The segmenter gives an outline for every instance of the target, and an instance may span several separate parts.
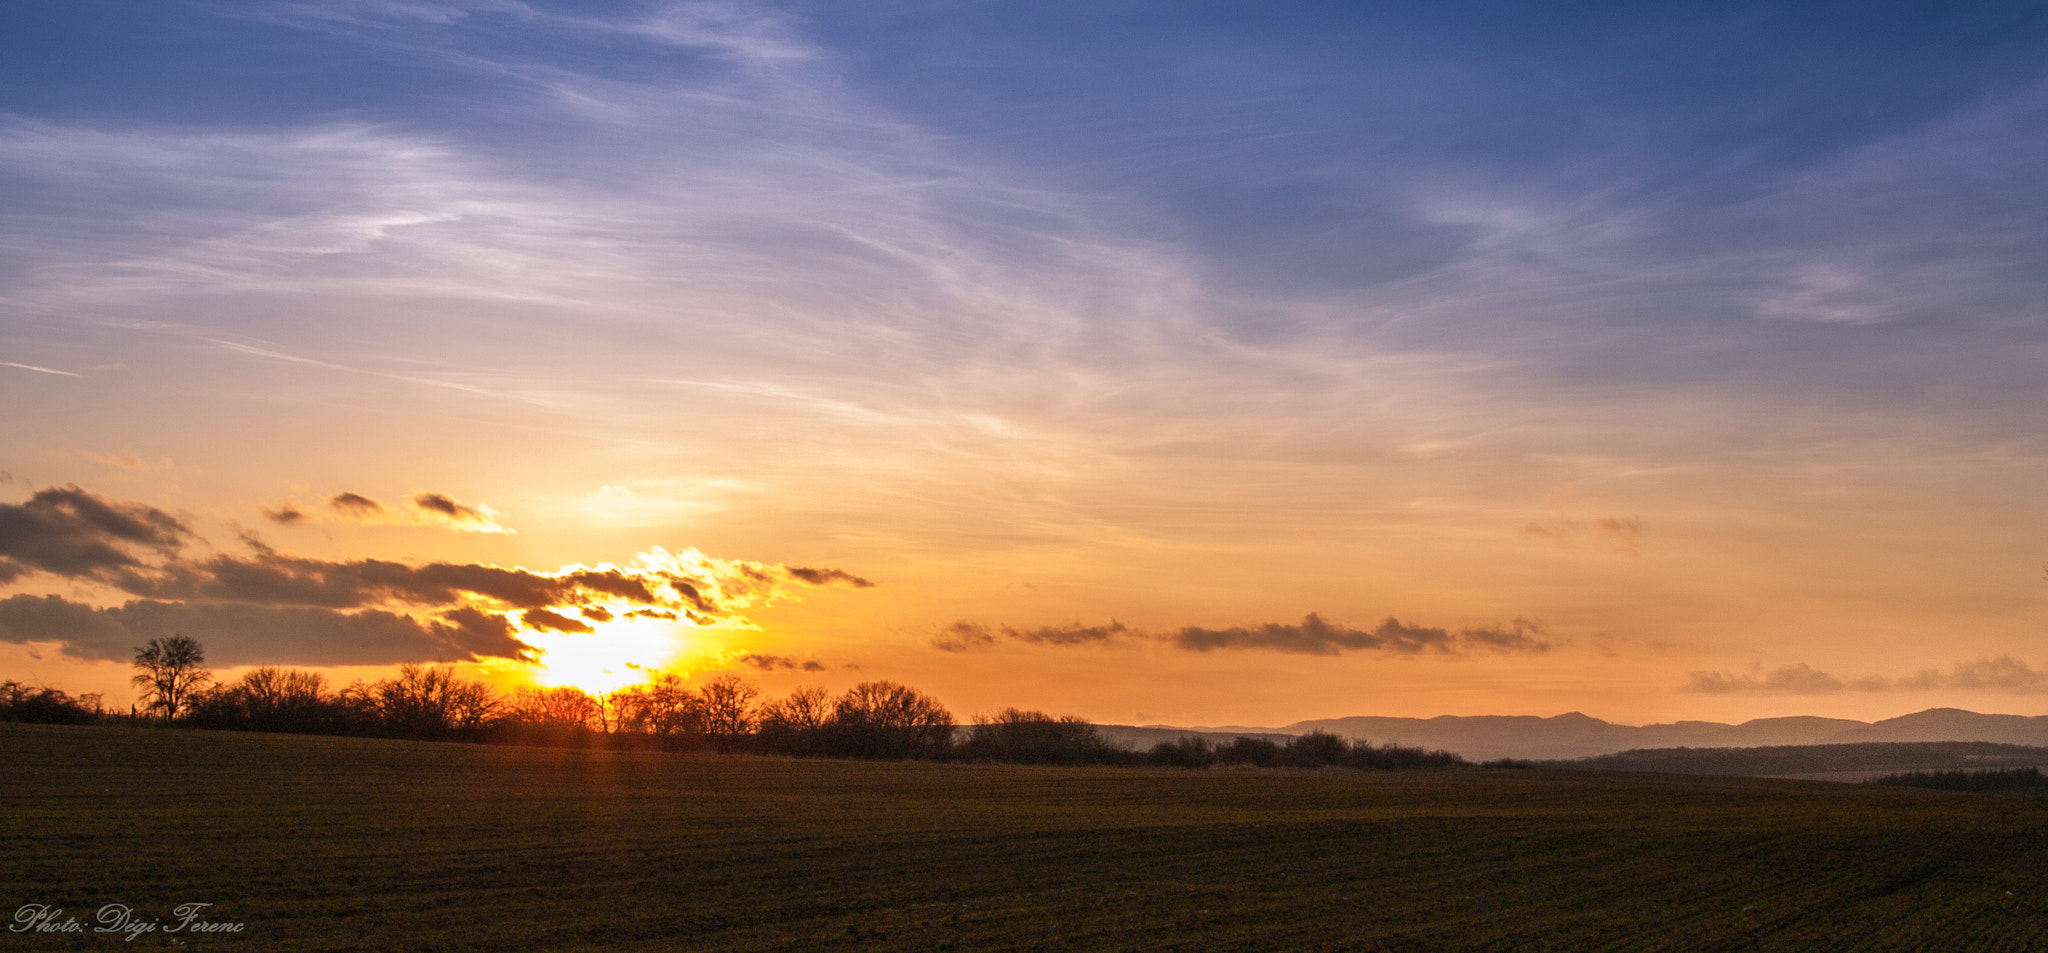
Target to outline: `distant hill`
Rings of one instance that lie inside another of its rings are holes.
[[[1239,734],[1290,736],[1321,730],[1354,739],[1453,751],[1475,761],[1508,758],[1564,761],[1639,749],[1674,748],[1746,748],[1889,742],[1985,742],[2048,747],[2048,717],[1982,714],[1951,708],[1938,708],[1871,723],[1853,720],[1805,716],[1757,719],[1735,724],[1695,721],[1639,726],[1619,725],[1576,712],[1553,716],[1441,716],[1427,719],[1362,716],[1304,721],[1277,728],[1130,726],[1105,726],[1105,734],[1119,743],[1140,747],[1193,734],[1225,740]]]

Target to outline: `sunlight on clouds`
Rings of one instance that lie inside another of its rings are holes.
[[[522,632],[519,637],[540,651],[538,662],[524,667],[534,682],[547,687],[574,686],[599,695],[646,680],[653,672],[671,668],[696,645],[682,633],[683,624],[657,619],[623,617],[624,608],[619,619],[593,623],[593,633]]]

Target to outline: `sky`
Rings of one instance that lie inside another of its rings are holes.
[[[1809,714],[1875,719],[1937,706],[2048,715],[2048,177],[2048,18],[2035,3],[1807,3],[601,2],[491,0],[84,0],[0,6],[0,676],[130,701],[128,656],[147,638],[195,636],[221,676],[265,664],[319,668],[339,683],[439,660],[499,683],[616,687],[656,672],[745,674],[771,693],[889,678],[934,693],[962,719],[1013,704],[1121,724],[1272,725],[1340,715],[1588,714],[1624,723]]]

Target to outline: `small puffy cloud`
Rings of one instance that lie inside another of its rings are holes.
[[[756,653],[748,653],[736,657],[736,662],[764,671],[787,670],[824,671],[826,666],[814,660],[798,660],[790,657]]]
[[[497,512],[483,504],[465,504],[446,494],[431,492],[419,492],[412,499],[415,511],[430,523],[466,532],[497,533],[511,533],[515,531],[499,522]]]
[[[330,498],[330,506],[343,517],[360,521],[375,521],[381,519],[386,513],[385,508],[375,500],[353,492],[341,492]]]
[[[611,622],[615,617],[614,613],[602,606],[594,605],[579,606],[579,614],[595,622]]]
[[[1989,690],[2032,693],[2048,692],[2048,672],[2038,671],[2009,655],[1958,664],[1936,687],[1959,690]],[[1923,673],[1915,679],[1926,679],[1931,673]],[[1899,688],[1909,687],[1900,683]]]
[[[311,522],[311,517],[296,502],[286,502],[274,508],[268,507],[259,507],[259,513],[268,521],[285,526],[293,526]]]
[[[1026,629],[1003,628],[1003,633],[1013,639],[1029,643],[1068,646],[1106,643],[1131,633],[1131,629],[1112,619],[1107,625],[1087,626],[1076,622],[1058,626],[1049,626]]]
[[[822,586],[836,581],[857,588],[871,588],[876,585],[869,580],[836,568],[788,567],[786,571],[790,577],[814,586]]]
[[[1595,526],[1598,531],[1612,540],[1616,551],[1632,557],[1639,555],[1640,541],[1646,529],[1644,521],[1638,518],[1625,518],[1607,517],[1596,521]]]
[[[1517,618],[1508,623],[1464,628],[1458,633],[1463,646],[1509,652],[1540,652],[1549,650],[1555,644],[1539,638],[1545,634],[1545,628],[1539,620]]]
[[[962,652],[991,647],[998,643],[997,635],[1025,643],[1064,646],[1075,646],[1107,643],[1122,636],[1138,634],[1119,622],[1112,620],[1107,625],[1089,626],[1076,622],[1061,625],[1026,628],[1003,626],[992,630],[987,626],[967,621],[956,622],[943,629],[931,641],[932,646],[942,651]]]
[[[948,626],[930,641],[934,648],[948,652],[963,652],[994,646],[997,640],[987,627],[966,621],[959,621]]]
[[[1805,663],[1781,667],[1769,673],[1744,675],[1718,672],[1692,672],[1682,690],[1713,694],[1823,694],[1841,691],[1846,687],[1841,680],[1825,672],[1814,669]]]

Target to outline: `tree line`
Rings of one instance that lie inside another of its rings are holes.
[[[937,698],[892,681],[866,681],[836,695],[815,686],[768,700],[755,685],[733,674],[721,675],[693,687],[674,674],[659,674],[646,683],[598,695],[573,687],[523,687],[507,693],[458,674],[452,665],[406,664],[388,678],[335,688],[318,672],[270,666],[256,668],[230,682],[215,682],[197,641],[176,635],[136,649],[134,682],[145,706],[124,717],[105,713],[96,695],[74,699],[59,690],[6,683],[0,689],[0,720],[79,724],[138,720],[194,728],[516,744],[729,752],[808,757],[982,761],[1034,764],[1121,764],[1206,768],[1220,764],[1272,767],[1391,769],[1442,767],[1465,763],[1452,753],[1355,742],[1321,731],[1283,742],[1242,736],[1220,746],[1192,736],[1134,752],[1108,741],[1100,728],[1080,718],[1009,707],[961,726]]]

